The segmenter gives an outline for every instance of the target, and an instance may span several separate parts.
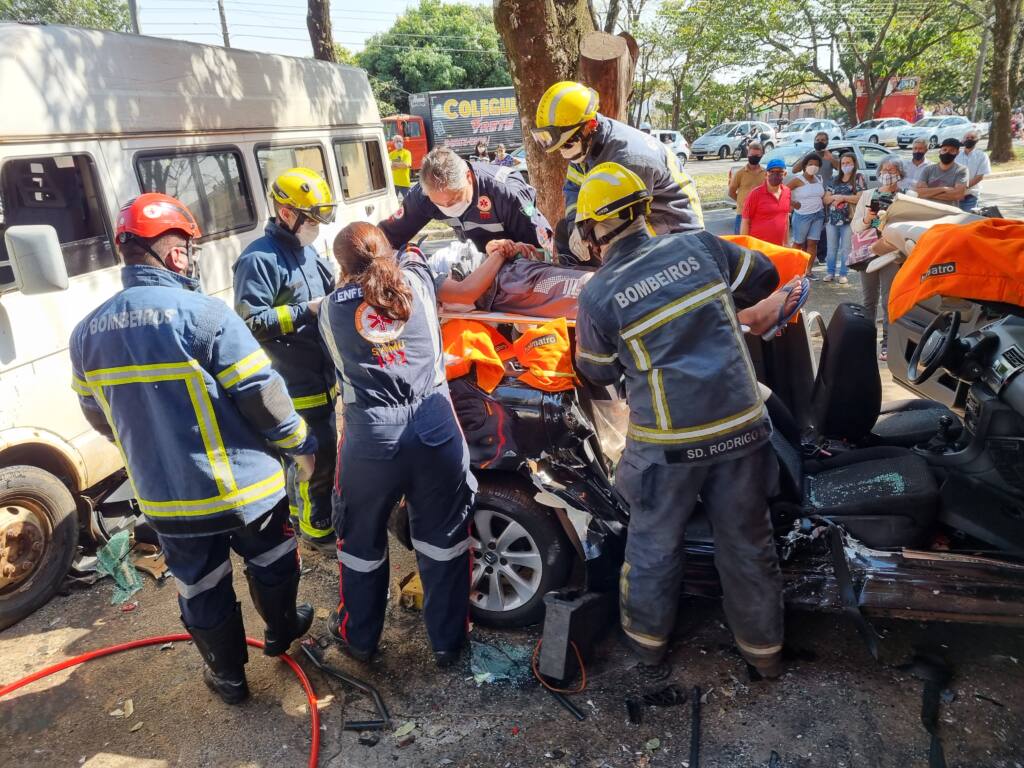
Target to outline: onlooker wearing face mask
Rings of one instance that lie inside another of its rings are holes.
[[[840,172],[826,186],[824,201],[827,207],[827,254],[825,283],[837,278],[838,283],[847,285],[847,258],[850,252],[851,234],[851,214],[862,193],[867,187],[865,179],[857,170],[857,162],[854,153],[844,153],[840,159]]]
[[[812,153],[803,160],[803,172],[789,181],[788,185],[792,192],[792,237],[794,247],[806,251],[810,256],[806,275],[810,275],[816,260],[818,242],[821,238],[825,218],[824,207],[824,185],[820,175],[823,163],[819,155]]]
[[[785,162],[778,157],[769,161],[766,167],[766,182],[752,190],[748,195],[744,204],[740,230],[740,234],[747,235],[775,244],[785,246],[789,238],[789,227],[791,204],[791,190],[783,184],[786,173]]]
[[[516,160],[510,155],[506,153],[506,149],[504,144],[499,143],[496,147],[494,157],[491,164],[506,167],[514,167],[516,164]]]
[[[483,141],[479,141],[476,145],[474,155],[471,159],[481,162],[490,162],[490,157],[487,151],[487,143]]]
[[[982,181],[985,175],[991,173],[991,166],[987,154],[976,146],[979,140],[979,132],[973,129],[965,135],[963,145],[956,159],[957,163],[966,167],[968,172],[967,194],[959,203],[961,210],[970,211],[978,206],[982,188]]]
[[[932,164],[925,159],[928,148],[928,144],[927,140],[919,138],[914,141],[912,145],[912,161],[908,163],[903,164],[905,175],[901,182],[900,192],[904,192],[915,189],[921,174],[925,168]]]
[[[903,161],[891,155],[882,162],[879,172],[880,187],[861,193],[851,220],[852,233],[861,233],[870,228],[880,232],[884,224],[886,212],[900,190],[900,183],[903,173]],[[866,272],[866,268],[871,259],[859,262],[852,267],[861,273],[862,302],[874,324],[880,301],[882,309],[882,335],[879,359],[883,361],[887,360],[888,318],[888,302],[891,285],[898,268],[898,264],[892,263],[872,272]],[[884,240],[878,239],[869,248],[875,256],[885,255],[893,250]],[[914,191],[904,193],[914,197]]]
[[[962,144],[956,138],[950,138],[943,141],[940,147],[939,162],[926,168],[921,172],[916,189],[917,194],[922,198],[958,206],[967,194],[969,180],[967,167],[955,162]]]
[[[761,165],[763,154],[763,145],[757,141],[752,141],[748,147],[748,164],[734,172],[728,186],[728,196],[736,202],[736,213],[734,225],[734,234],[739,234],[745,201],[752,190],[765,182],[767,172]]]
[[[818,156],[821,167],[819,174],[822,182],[827,184],[831,180],[834,170],[839,170],[839,158],[827,149],[830,137],[827,132],[821,131],[816,134],[813,145],[813,150],[795,163],[792,169],[794,174],[802,172],[808,159],[814,155]]]
[[[334,288],[333,270],[312,245],[319,235],[320,224],[332,224],[336,211],[328,184],[317,172],[306,168],[293,168],[277,176],[269,190],[275,214],[267,223],[264,236],[254,241],[245,249],[233,266],[235,308],[269,357],[274,368],[284,379],[292,402],[318,443],[313,474],[308,480],[300,480],[296,464],[289,459],[286,476],[289,505],[301,536],[334,557],[335,539],[332,523],[331,493],[334,483],[336,435],[334,418],[335,382],[334,366],[321,339],[316,321],[323,297]]]

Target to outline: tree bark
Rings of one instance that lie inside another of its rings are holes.
[[[579,81],[597,90],[600,100],[600,113],[620,121],[626,121],[629,98],[632,87],[635,63],[626,39],[621,36],[615,36],[602,32],[592,32],[584,37],[580,44]]]
[[[991,73],[991,99],[993,114],[990,128],[989,149],[990,159],[994,162],[1008,162],[1014,155],[1012,143],[1010,77],[1010,56],[1013,37],[1021,18],[1022,7],[1021,0],[994,0],[994,20],[992,33],[993,51]]]
[[[313,51],[314,58],[325,61],[337,62],[331,26],[330,13],[330,0],[308,0],[307,13],[307,24]]]
[[[581,43],[584,36],[595,30],[586,0],[494,0],[494,19],[509,59],[510,72],[516,92],[530,172],[530,180],[538,192],[538,206],[552,224],[564,217],[564,199],[562,193],[566,164],[558,153],[545,154],[530,137],[530,130],[535,126],[535,112],[541,97],[549,86],[561,80],[574,80],[577,76]]]
[[[988,20],[986,19],[983,24],[983,29],[978,60],[977,58],[971,94],[967,110],[970,121],[977,121],[977,108],[984,68],[987,56],[987,51],[990,33]]]

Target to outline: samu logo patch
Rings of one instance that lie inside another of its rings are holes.
[[[957,265],[954,261],[932,265],[921,277],[921,282],[924,282],[927,278],[946,276],[956,274],[957,270]]]
[[[355,321],[356,329],[360,336],[375,345],[386,344],[394,341],[400,337],[405,327],[405,323],[391,318],[376,308],[364,301],[357,309],[355,315]]]

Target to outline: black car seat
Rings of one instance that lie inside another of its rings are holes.
[[[955,439],[962,432],[962,422],[949,408],[935,401],[919,399],[903,400],[881,405],[881,381],[876,358],[876,330],[862,305],[842,302],[836,309],[826,331],[810,401],[810,425],[815,435],[822,438],[841,439],[855,444],[910,447],[927,441],[938,432],[941,416],[949,416],[953,423],[946,435]]]
[[[938,484],[925,459],[906,448],[894,446],[877,446],[847,451],[831,457],[810,459],[804,458],[795,421],[779,398],[773,394],[767,401],[767,407],[775,428],[771,440],[780,461],[781,494],[772,501],[773,517],[777,527],[788,527],[796,517],[819,515],[843,526],[853,536],[869,547],[882,549],[925,545],[939,510],[940,492]]]

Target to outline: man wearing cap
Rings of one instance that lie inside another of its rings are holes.
[[[669,146],[661,143],[649,134],[600,114],[597,92],[580,82],[564,81],[553,84],[545,93],[538,104],[531,136],[547,153],[557,152],[570,163],[563,189],[569,233],[568,246],[577,259],[586,264],[591,257],[590,251],[584,246],[574,225],[578,194],[584,175],[595,166],[609,161],[620,164],[638,175],[653,195],[649,222],[655,234],[703,230],[704,225],[700,201],[694,182],[679,166],[677,158]]]
[[[411,184],[412,155],[409,150],[404,149],[404,138],[397,134],[393,139],[394,149],[389,152],[394,185],[400,200],[408,194]]]
[[[959,207],[967,194],[969,182],[967,166],[957,163],[957,157],[962,145],[957,138],[946,138],[940,145],[938,163],[925,168],[920,174],[916,189],[918,196],[924,199],[929,199]]]
[[[325,552],[334,553],[335,539],[331,519],[331,501],[336,457],[335,402],[335,369],[318,331],[317,316],[322,300],[334,287],[333,271],[313,246],[321,223],[328,224],[334,221],[336,207],[326,180],[309,168],[293,168],[279,175],[271,185],[270,194],[275,214],[267,223],[264,236],[250,243],[233,266],[235,307],[287,384],[289,395],[318,441],[315,470],[308,482],[297,477],[294,464],[288,465],[288,495],[292,513],[302,537]]]
[[[791,201],[791,190],[783,184],[786,173],[786,163],[780,158],[774,158],[768,162],[766,169],[767,175],[764,183],[751,191],[746,199],[741,216],[740,235],[747,235],[785,247],[789,238],[789,228]]]

